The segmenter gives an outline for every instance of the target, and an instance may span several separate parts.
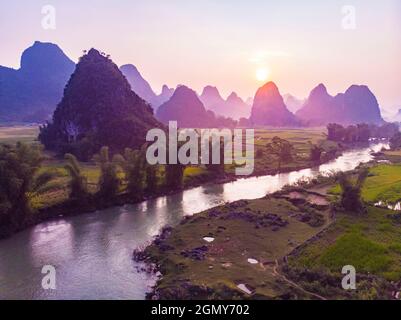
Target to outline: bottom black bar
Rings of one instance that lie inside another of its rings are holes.
[[[35,301],[0,301],[0,310],[6,314],[8,310],[15,317],[19,313],[28,311],[31,316],[37,313],[41,315],[46,314],[57,318],[61,313],[64,317],[82,315],[109,317],[115,319],[120,316],[128,319],[138,320],[189,319],[272,319],[273,317],[306,316],[310,319],[316,318],[320,320],[328,315],[332,318],[345,319],[367,315],[380,317],[391,316],[399,312],[400,303],[396,301]]]

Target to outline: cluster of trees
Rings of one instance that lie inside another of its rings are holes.
[[[332,123],[327,126],[328,134],[328,140],[339,142],[349,143],[362,142],[368,142],[370,138],[390,138],[399,132],[399,128],[397,124],[387,123],[380,126],[369,124],[365,124],[351,125],[347,127],[342,127],[344,126],[334,123]]]
[[[18,142],[16,146],[0,145],[0,229],[3,227],[16,229],[23,223],[31,218],[32,208],[31,204],[33,199],[54,176],[48,172],[41,172],[40,170],[43,159],[40,147],[32,147]]]
[[[362,168],[358,173],[356,179],[354,179],[345,173],[342,172],[339,174],[337,179],[341,189],[341,195],[340,204],[343,210],[356,214],[365,213],[366,209],[361,196],[362,187],[367,177],[369,172],[367,168]]]
[[[390,147],[392,150],[396,150],[401,149],[401,133],[399,132],[398,131],[390,140]]]
[[[322,156],[325,151],[325,149],[318,145],[313,145],[311,142],[310,145],[310,160],[315,163],[319,163],[321,160]]]
[[[275,156],[278,162],[278,171],[280,171],[282,164],[293,162],[296,152],[294,147],[289,141],[276,136],[265,146],[265,151],[269,154]],[[325,156],[331,157],[332,152],[336,153],[337,149],[333,149],[328,151],[323,148],[322,146],[313,144],[309,141],[310,147],[309,160],[316,164],[320,163]],[[260,149],[258,149],[256,155],[257,158],[261,158],[263,155],[263,151]]]
[[[99,153],[93,157],[98,164],[101,171],[98,190],[96,194],[89,193],[87,179],[81,166],[76,157],[70,153],[65,155],[66,162],[64,166],[70,177],[69,187],[70,191],[69,197],[71,201],[83,205],[95,201],[106,202],[111,200],[119,194],[125,185],[126,191],[133,200],[139,200],[145,195],[155,194],[161,188],[172,190],[182,188],[185,165],[165,165],[164,168],[149,165],[146,160],[145,148],[138,150],[125,149],[124,155],[117,154],[111,158],[108,147],[102,147]],[[39,194],[44,192],[49,181],[55,177],[55,172],[43,169],[42,165],[43,159],[41,147],[18,143],[14,146],[0,144],[0,234],[7,231],[15,230],[28,223],[34,218],[33,214],[32,200]]]
[[[101,173],[99,183],[99,189],[96,195],[103,201],[112,200],[121,190],[124,184],[126,187],[126,191],[133,200],[140,199],[145,195],[156,194],[162,187],[169,191],[182,188],[185,166],[181,165],[166,165],[162,168],[158,166],[149,165],[146,160],[146,149],[134,150],[126,148],[123,154],[116,154],[111,158],[109,148],[105,146],[101,148],[100,152],[94,156],[94,159],[99,166]],[[77,160],[72,154],[66,154],[67,163],[66,168],[70,173],[71,179],[71,198],[81,201],[83,197],[88,196],[87,183]]]
[[[273,137],[272,141],[266,145],[266,150],[269,154],[273,155],[277,158],[278,162],[278,172],[279,170],[280,172],[282,163],[288,163],[292,161],[293,159],[294,148],[290,142],[286,140],[276,136],[274,137]]]

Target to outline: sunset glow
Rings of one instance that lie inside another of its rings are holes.
[[[0,302],[29,300],[74,301],[135,301],[135,316],[139,319],[259,318],[273,307],[282,315],[287,311],[282,302],[297,300],[297,311],[302,312],[301,301],[401,300],[401,36],[401,0],[325,0],[239,0],[152,0],[148,1],[106,0],[41,0],[19,1],[0,1],[0,218]],[[336,308],[339,320],[347,310]],[[19,309],[10,303],[12,313]]]
[[[264,82],[268,80],[269,78],[270,73],[268,69],[266,68],[258,68],[256,72],[256,79],[261,82]]]

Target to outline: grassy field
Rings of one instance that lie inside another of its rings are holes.
[[[378,164],[369,169],[369,175],[364,184],[362,191],[362,196],[364,200],[371,203],[375,203],[380,201],[388,203],[395,203],[401,200],[401,164]],[[332,188],[330,192],[334,194],[340,194],[340,187],[337,185]]]
[[[240,294],[237,286],[244,283],[252,292],[252,298],[312,298],[321,297],[329,299],[392,299],[392,292],[401,290],[401,217],[399,212],[370,206],[366,215],[358,216],[351,212],[338,212],[335,221],[330,220],[327,211],[324,215],[325,223],[317,227],[300,221],[298,213],[305,213],[309,208],[288,198],[298,192],[288,191],[278,199],[277,195],[258,200],[242,201],[237,204],[228,204],[219,208],[210,210],[190,218],[172,231],[170,235],[145,250],[160,266],[164,276],[158,284],[156,292],[163,298],[185,297],[185,290],[178,291],[177,287],[193,288],[209,288],[211,293],[200,297],[205,298],[230,298],[234,297],[247,298],[248,294]],[[363,190],[363,199],[373,202],[380,200],[396,200],[400,198],[399,185],[401,178],[401,165],[380,164],[370,168],[370,173]],[[274,213],[290,223],[286,226],[274,231],[270,228],[255,228],[255,219],[229,218],[234,211],[260,217],[267,213]],[[347,291],[342,289],[341,282],[343,277],[342,268],[347,265],[354,266],[357,272],[357,290]],[[206,245],[208,249],[201,260],[192,259],[182,254]],[[275,267],[274,262],[288,255],[288,262]],[[204,237],[212,237],[216,239],[211,243],[205,242]],[[249,257],[260,262],[254,265],[248,262]],[[284,281],[280,274],[284,274],[288,281]],[[326,200],[335,200],[329,194]],[[313,190],[318,190],[320,186],[313,186]],[[336,189],[332,180],[331,189]],[[330,189],[325,183],[324,189]]]
[[[161,267],[164,276],[157,288],[164,298],[185,297],[179,289],[188,285],[200,288],[209,288],[214,292],[201,298],[223,298],[227,293],[229,298],[241,293],[237,286],[244,283],[253,293],[253,297],[270,298],[276,298],[284,295],[291,291],[288,286],[274,273],[275,261],[290,253],[295,247],[310,238],[325,227],[329,223],[328,212],[322,211],[322,224],[314,227],[305,222],[301,222],[300,216],[305,212],[305,207],[301,208],[284,199],[272,197],[250,201],[242,201],[206,211],[190,218],[172,231],[171,235],[159,245],[153,245],[146,249],[146,253],[153,257]],[[189,252],[206,245],[207,251],[204,258],[200,260],[183,255],[183,252]],[[275,215],[281,221],[286,221],[286,225],[279,226],[265,215]],[[213,237],[214,241],[210,243],[205,242],[204,237]],[[247,259],[255,259],[259,263],[251,264]]]
[[[381,288],[389,286],[389,281],[401,281],[401,232],[400,223],[395,212],[374,207],[369,207],[367,216],[353,217],[352,213],[339,215],[337,220],[322,236],[305,247],[289,259],[289,265],[290,272],[303,287],[331,298],[383,299],[391,294],[388,290],[380,293]],[[304,270],[308,270],[308,274],[315,274],[315,279],[319,275],[324,278],[334,277],[338,279],[342,278],[341,269],[348,264],[355,267],[359,279],[357,290],[353,292],[347,292],[341,289],[341,279],[332,285],[327,285],[327,281],[320,281],[320,283],[312,283],[305,277],[300,276]]]
[[[0,126],[0,143],[6,143],[13,144],[19,141],[27,143],[34,143],[36,140],[39,133],[39,128],[36,126],[14,126],[10,127],[4,126]]]
[[[356,216],[352,213],[341,213],[337,215],[337,220],[322,236],[303,248],[289,259],[288,271],[292,278],[305,288],[331,298],[339,298],[378,299],[391,298],[391,290],[399,291],[401,282],[401,219],[400,212],[369,206],[367,215]],[[362,196],[364,200],[373,204],[379,201],[387,203],[395,203],[401,199],[401,163],[373,165],[369,170],[369,175],[363,187]],[[351,265],[355,267],[359,278],[359,286],[355,292],[346,292],[340,288],[341,270],[344,265]],[[332,186],[331,193],[338,194],[340,190],[339,186]],[[335,284],[328,285],[330,278],[337,278]],[[311,283],[310,278],[319,279],[316,283]],[[398,283],[398,289],[393,287],[391,283]]]
[[[282,163],[282,170],[285,171],[293,170],[306,167],[313,165],[310,160],[310,153],[311,145],[319,145],[326,151],[339,148],[338,147],[337,143],[326,140],[326,129],[306,129],[302,130],[298,129],[268,129],[263,130],[255,130],[255,170],[256,174],[260,174],[277,169],[278,163],[276,157],[271,155],[266,152],[266,146],[275,135],[290,142],[294,148],[293,161],[286,163]],[[263,154],[260,158],[258,155],[258,150],[262,150]]]
[[[364,185],[362,195],[365,200],[371,202],[383,201],[393,203],[401,200],[401,164],[397,164],[391,165],[386,164],[376,166],[370,169],[370,175],[366,181]]]

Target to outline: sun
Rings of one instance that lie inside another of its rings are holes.
[[[264,82],[267,80],[268,80],[270,73],[268,69],[266,68],[260,68],[256,70],[256,77],[257,81]]]

